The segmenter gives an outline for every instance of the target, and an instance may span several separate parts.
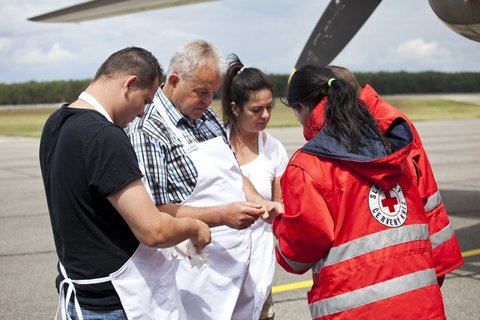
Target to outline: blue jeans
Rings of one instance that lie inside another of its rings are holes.
[[[94,311],[82,308],[81,309],[84,320],[128,320],[126,315],[123,309],[116,310],[100,311]],[[75,308],[73,303],[69,303],[68,308],[68,313],[73,320],[77,320],[79,319],[76,313]]]

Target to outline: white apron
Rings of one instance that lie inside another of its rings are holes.
[[[83,318],[78,301],[75,295],[75,285],[96,284],[111,281],[119,297],[123,308],[129,320],[140,319],[144,320],[173,319],[186,319],[185,314],[175,282],[173,263],[165,257],[160,250],[140,244],[130,259],[118,270],[106,277],[86,280],[71,280],[60,263],[60,268],[65,279],[59,285],[59,306],[63,319],[70,319],[67,313],[67,305],[73,293],[74,304],[78,318],[83,320]]]
[[[209,319],[253,319],[254,305],[253,286],[249,277],[247,278],[251,247],[251,229],[239,230],[232,229],[226,226],[220,226],[211,228],[212,236],[212,242],[203,250],[208,262],[197,267],[192,267],[187,259],[177,260],[176,265],[176,274],[177,284],[188,319],[196,320]],[[246,200],[243,190],[243,182],[239,166],[231,150],[221,136],[199,143],[189,144],[179,129],[172,122],[161,103],[157,101],[158,110],[169,127],[182,143],[198,173],[197,184],[190,197],[182,203],[194,207],[203,207],[221,205]]]
[[[129,320],[140,319],[144,320],[149,319],[155,320],[164,319],[186,319],[185,314],[175,282],[174,269],[171,260],[167,259],[159,249],[140,245],[130,259],[118,270],[103,278],[83,280],[71,280],[61,264],[61,270],[65,279],[60,283],[59,305],[63,319],[69,318],[66,312],[67,304],[73,294],[75,308],[79,319],[83,320],[79,305],[75,295],[74,283],[78,285],[99,283],[111,281],[119,297],[123,308]],[[108,120],[112,121],[104,109],[97,100],[86,92],[82,92],[79,98],[90,104],[102,114],[106,116]],[[67,287],[65,296],[65,284]]]

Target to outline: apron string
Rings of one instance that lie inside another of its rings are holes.
[[[59,286],[59,300],[57,309],[56,314],[54,319],[57,320],[59,309],[63,320],[71,320],[71,318],[68,314],[68,304],[73,294],[75,310],[79,320],[83,320],[83,315],[81,310],[80,305],[76,296],[76,292],[74,284],[78,284],[82,285],[87,284],[96,284],[111,281],[110,276],[99,278],[90,279],[82,280],[73,280],[68,277],[65,269],[62,263],[59,260],[59,265],[61,273],[64,278],[61,282]],[[65,286],[67,286],[67,290],[65,294]]]
[[[79,95],[78,99],[82,100],[90,105],[97,111],[107,118],[108,121],[113,123],[113,121],[105,109],[93,96],[88,93],[84,91]]]

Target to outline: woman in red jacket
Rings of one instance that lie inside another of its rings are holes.
[[[409,154],[412,147],[413,135],[408,123],[401,117],[394,119],[386,133],[382,134],[374,118],[365,105],[358,100],[355,88],[341,79],[336,79],[330,68],[308,65],[296,70],[289,84],[287,101],[303,126],[316,108],[322,108],[321,117],[314,119],[323,125],[314,137],[293,155],[282,179],[282,189],[285,212],[276,216],[273,225],[276,242],[276,253],[279,264],[289,272],[303,273],[312,268],[314,285],[307,296],[312,319],[445,319],[443,302],[436,276],[424,207],[417,186],[417,173]]]
[[[339,66],[329,66],[336,76],[347,82],[355,87],[359,96],[375,119],[382,134],[386,133],[395,119],[402,118],[407,122],[413,134],[413,143],[408,157],[414,162],[417,171],[418,189],[424,205],[429,231],[430,239],[432,243],[432,253],[438,281],[441,285],[446,274],[454,270],[463,264],[463,260],[458,242],[453,228],[450,222],[443,202],[428,158],[419,135],[413,123],[399,110],[381,98],[379,94],[368,84],[360,86],[352,72],[346,68]],[[327,101],[323,98],[322,106],[314,109],[306,121],[304,128],[304,135],[307,141],[315,136],[323,126],[323,115],[324,105]]]

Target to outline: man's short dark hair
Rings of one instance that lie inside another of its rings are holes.
[[[155,80],[161,82],[163,75],[163,70],[155,56],[150,52],[142,48],[136,47],[128,47],[114,53],[107,58],[97,71],[93,81],[95,81],[102,77],[106,77],[111,79],[127,75],[136,75],[138,79],[137,87],[142,88],[151,87]]]

